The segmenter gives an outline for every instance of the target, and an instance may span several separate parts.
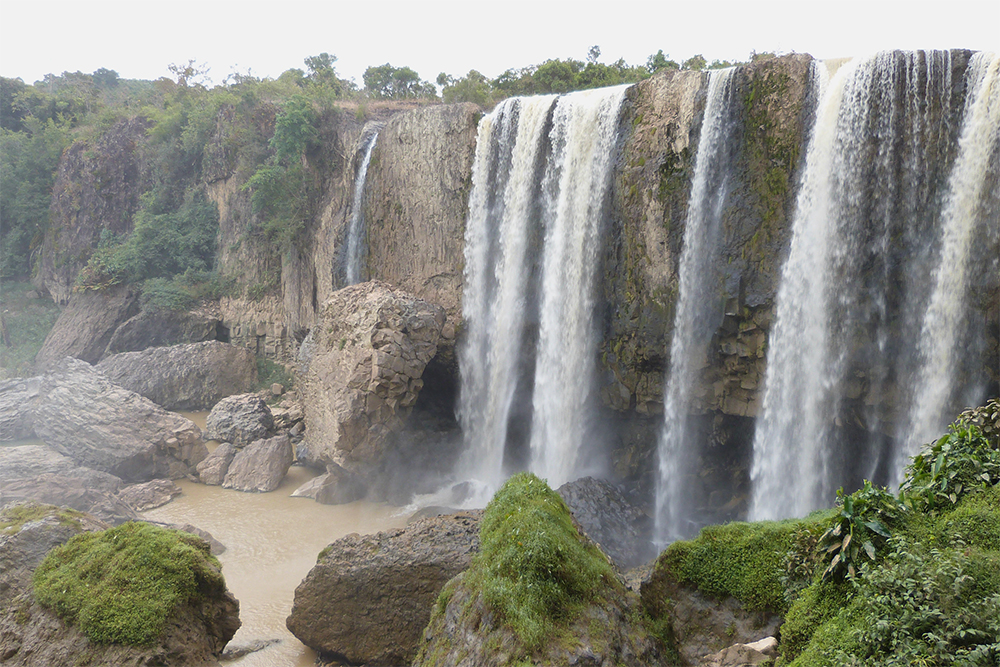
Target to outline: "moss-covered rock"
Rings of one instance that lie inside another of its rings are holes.
[[[583,658],[596,665],[655,665],[668,652],[642,614],[636,594],[628,590],[602,552],[579,533],[563,500],[536,476],[522,472],[509,480],[488,505],[480,529],[481,550],[468,571],[449,582],[438,598],[415,665],[553,665],[578,664]]]

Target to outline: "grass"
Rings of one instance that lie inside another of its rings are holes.
[[[78,511],[67,508],[60,508],[50,505],[39,504],[34,502],[28,502],[11,506],[0,512],[0,535],[12,535],[17,533],[28,523],[40,520],[48,516],[52,515],[58,518],[61,524],[78,528],[81,526],[80,519],[85,516]]]
[[[30,283],[3,281],[0,285],[0,310],[3,316],[3,321],[11,346],[8,347],[5,340],[0,340],[0,380],[9,378],[30,376],[33,372],[34,360],[60,313],[59,309],[51,300],[42,298],[28,298],[33,289]]]
[[[109,530],[76,535],[65,544],[52,550],[35,572],[33,581],[36,600],[69,623],[75,625],[94,643],[104,644],[150,645],[159,638],[169,618],[176,608],[224,585],[218,562],[210,555],[207,543],[192,535],[139,522],[130,522]]]

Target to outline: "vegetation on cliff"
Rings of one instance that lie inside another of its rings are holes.
[[[208,544],[195,536],[143,523],[132,522],[105,531],[79,534],[50,552],[34,574],[33,582],[36,600],[69,623],[77,626],[92,642],[105,644],[149,645],[159,638],[173,612],[181,605],[225,588],[218,562],[210,554]]]
[[[666,597],[683,584],[713,596],[737,598],[749,610],[773,610],[785,616],[777,665],[816,666],[870,665],[889,666],[920,664],[985,666],[997,664],[1000,653],[1000,449],[994,435],[1000,431],[1000,401],[992,399],[986,406],[965,412],[939,440],[929,444],[912,460],[898,496],[867,483],[852,495],[838,494],[837,507],[800,520],[708,527],[693,541],[673,543],[656,561],[651,579],[654,585],[642,588],[645,606],[655,618],[668,618],[671,601]]]

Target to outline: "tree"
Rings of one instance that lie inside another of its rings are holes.
[[[652,74],[663,69],[680,69],[680,65],[675,61],[668,59],[661,48],[656,54],[652,55],[647,59],[646,68],[650,74]]]
[[[456,81],[449,77],[449,82],[442,91],[443,98],[446,103],[467,102],[472,102],[484,107],[489,106],[493,101],[491,82],[482,74],[475,70],[470,70],[466,76]],[[440,75],[437,81],[441,81]]]
[[[418,73],[408,67],[395,67],[388,63],[367,68],[363,75],[366,90],[375,97],[386,99],[423,97],[436,97],[436,90],[433,85],[420,79]]]
[[[707,62],[705,58],[700,54],[694,56],[683,62],[682,69],[689,70],[700,71],[706,68]]]
[[[598,45],[594,45],[588,50],[588,54],[587,59],[588,63],[595,64],[599,59],[601,54],[601,50]]]
[[[168,69],[176,78],[177,85],[183,88],[191,86],[199,87],[203,88],[210,68],[205,64],[197,65],[195,60],[191,59],[185,64],[169,64]]]

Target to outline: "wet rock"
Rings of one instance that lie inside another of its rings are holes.
[[[386,456],[386,448],[390,435],[400,430],[423,386],[422,374],[427,364],[435,355],[446,316],[443,309],[377,282],[368,282],[338,290],[325,304],[314,332],[316,345],[303,390],[306,425],[310,441],[310,457],[317,462],[332,462],[363,475],[374,471]]]
[[[118,498],[139,512],[159,507],[169,502],[183,492],[173,481],[158,479],[143,483],[126,486],[119,491]]]
[[[207,485],[221,485],[238,450],[233,444],[224,442],[222,443],[202,461],[197,465],[197,471],[200,481]]]
[[[209,409],[225,397],[250,391],[257,383],[256,357],[247,349],[216,341],[207,341],[166,347],[153,347],[140,351],[115,354],[104,359],[95,366],[114,383],[139,394],[168,410],[192,411]]]
[[[294,460],[293,448],[287,435],[266,439],[258,440],[238,451],[229,467],[222,485],[223,487],[250,492],[269,492],[277,488]]]
[[[258,439],[269,437],[273,432],[273,417],[267,404],[257,394],[247,393],[227,397],[218,402],[212,409],[206,420],[206,435],[208,439],[232,443],[238,447],[246,445]]]
[[[159,521],[143,520],[146,522],[165,528],[177,530],[195,535],[209,544],[211,554],[217,556],[225,552],[228,548],[219,541],[210,533],[191,524],[180,524],[160,522]]]
[[[223,585],[201,587],[198,601],[183,605],[174,611],[164,633],[153,645],[138,647],[115,644],[96,644],[34,600],[31,583],[33,573],[48,551],[79,533],[104,529],[106,525],[87,515],[54,507],[43,508],[41,517],[25,522],[17,521],[18,506],[6,506],[0,515],[0,570],[0,596],[5,601],[0,607],[0,661],[12,667],[85,664],[146,666],[159,665],[191,667],[214,663],[239,626],[238,603]]]
[[[290,631],[304,643],[322,654],[334,654],[353,664],[394,665],[409,664],[416,653],[419,640],[439,591],[449,579],[467,568],[478,547],[478,523],[482,512],[467,512],[415,522],[404,528],[365,536],[349,535],[333,543],[322,551],[317,563],[296,590],[292,611],[286,623]]]
[[[308,481],[291,494],[292,497],[306,497],[311,498],[322,504],[333,505],[350,503],[362,499],[366,496],[368,488],[364,480],[341,467],[331,463],[327,465],[327,472]]]
[[[18,378],[0,382],[0,440],[5,442],[30,438],[34,435],[33,424],[33,417],[30,407],[32,398],[38,395],[40,384],[40,378]]]
[[[114,384],[87,363],[67,357],[40,379],[38,395],[30,399],[35,434],[49,446],[82,466],[110,473],[132,483],[158,478],[177,478],[187,475],[207,454],[200,429],[188,419],[166,411],[147,399]]]
[[[655,548],[644,536],[651,532],[650,518],[641,510],[628,502],[620,490],[611,483],[591,477],[587,477],[563,485],[556,490],[566,503],[574,517],[588,537],[597,543],[620,569],[629,569],[639,565],[655,556]]]
[[[257,639],[235,646],[229,645],[220,657],[224,661],[232,661],[262,650],[270,646],[282,643],[280,639]]]

